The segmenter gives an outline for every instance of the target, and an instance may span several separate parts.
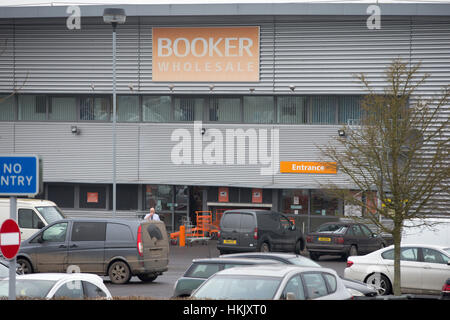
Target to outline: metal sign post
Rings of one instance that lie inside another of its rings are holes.
[[[16,300],[16,257],[15,257],[9,260],[9,296],[8,294],[9,300]],[[10,219],[17,221],[16,215],[17,209],[17,199],[15,196],[11,196],[10,199]]]

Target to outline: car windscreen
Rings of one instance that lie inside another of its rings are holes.
[[[316,232],[321,233],[327,233],[344,234],[347,230],[348,229],[347,226],[338,224],[325,224],[325,225],[318,226],[320,227],[316,230]]]
[[[445,248],[443,249],[449,256],[450,254],[450,248]]]
[[[198,289],[193,296],[198,299],[212,299],[221,300],[225,299],[230,300],[269,300],[273,298],[281,282],[282,278],[260,276],[240,275],[216,275],[208,280],[202,287]]]
[[[0,278],[4,278],[9,277],[9,268],[3,264],[1,262],[0,265]]]
[[[292,258],[288,259],[289,261],[290,262],[295,265],[307,267],[320,267],[322,266],[315,262],[310,259],[300,256],[299,256]]]
[[[219,271],[219,264],[205,263],[194,263],[185,274],[186,277],[199,278],[206,279],[210,277],[212,275]]]
[[[45,280],[18,279],[16,279],[16,297],[39,298],[45,298],[50,290],[57,281]],[[7,297],[9,294],[9,280],[2,280],[0,283],[0,297]]]
[[[54,206],[45,206],[43,207],[36,207],[36,208],[46,221],[49,225],[50,224],[54,222],[65,218],[64,214],[56,207]]]

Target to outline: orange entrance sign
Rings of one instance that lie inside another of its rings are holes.
[[[300,173],[323,174],[337,174],[337,166],[335,162],[306,162],[284,161],[280,161],[280,173]]]
[[[240,27],[157,27],[152,29],[153,56],[152,63],[152,80],[177,82],[184,81],[201,81],[236,82],[240,81],[253,82],[259,82],[259,26],[242,26]]]

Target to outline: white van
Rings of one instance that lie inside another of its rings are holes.
[[[433,217],[431,218],[427,218],[423,220],[419,219],[412,219],[404,222],[401,244],[418,244],[437,245],[450,247],[450,218],[444,217]],[[423,225],[425,221],[427,225]]]
[[[23,199],[17,198],[17,221],[21,231],[21,241],[25,240],[45,226],[55,221],[66,218],[64,215],[55,203],[47,200],[27,199]],[[6,220],[10,218],[10,198],[0,198],[0,225]]]

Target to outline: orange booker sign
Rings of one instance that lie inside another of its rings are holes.
[[[280,161],[280,173],[300,173],[323,174],[337,174],[337,166],[335,162],[300,162],[284,161]]]
[[[152,81],[161,81],[180,82],[184,81],[191,82],[207,81],[211,82],[215,81],[220,82],[255,82],[259,81],[259,26],[254,26],[244,27],[177,27],[153,28],[152,41],[153,45],[152,68]]]

